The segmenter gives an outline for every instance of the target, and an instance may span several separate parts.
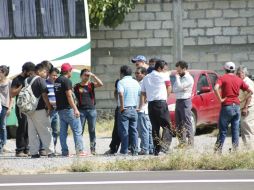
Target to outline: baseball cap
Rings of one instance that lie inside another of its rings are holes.
[[[71,71],[72,70],[72,66],[68,63],[64,63],[63,65],[62,63],[61,70],[63,72]]]
[[[135,57],[131,60],[132,62],[133,63],[134,63],[138,61],[141,61],[146,62],[146,57],[142,55],[139,55]]]
[[[226,70],[233,71],[235,70],[235,63],[231,62],[226,62],[224,66],[225,71]]]

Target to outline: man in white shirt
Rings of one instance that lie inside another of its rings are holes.
[[[167,100],[168,96],[171,91],[170,81],[168,73],[165,72],[167,67],[167,63],[162,60],[157,60],[155,66],[155,70],[144,78],[141,89],[142,94],[141,95],[141,99],[139,109],[142,109],[146,98],[148,102],[148,110],[149,116],[152,126],[152,131],[154,146],[154,156],[158,156],[161,150],[161,144],[162,140],[160,136],[160,127],[166,128],[170,128],[170,121],[168,108],[167,104]],[[171,139],[170,144],[172,140],[172,135],[170,134]]]
[[[240,99],[241,119],[241,133],[244,144],[248,150],[253,150],[254,148],[254,94],[251,95],[251,99],[249,103],[250,104],[246,104],[246,101],[248,101],[249,93],[244,91],[240,90],[239,99]],[[247,84],[252,91],[254,91],[254,83],[248,76],[248,71],[246,67],[240,66],[237,70],[236,74]]]
[[[176,70],[177,70],[175,83],[173,85],[173,91],[175,94],[176,98],[175,119],[177,133],[178,139],[179,137],[180,142],[178,146],[179,148],[183,148],[187,146],[187,136],[188,138],[188,145],[193,147],[194,143],[194,135],[192,125],[191,117],[192,111],[191,113],[192,105],[191,98],[193,85],[194,83],[193,77],[191,76],[187,70],[188,68],[188,64],[184,61],[180,61],[176,63]]]

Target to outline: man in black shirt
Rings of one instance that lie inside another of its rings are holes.
[[[22,114],[19,110],[18,106],[16,105],[15,107],[17,119],[18,121],[18,127],[16,133],[16,157],[27,157],[29,152],[28,141],[28,126],[27,119],[26,115]],[[24,82],[26,78],[34,74],[35,66],[34,64],[30,62],[26,62],[22,67],[22,73],[13,79],[11,86],[11,96],[13,97],[18,96],[20,91],[24,86]]]
[[[75,85],[74,88],[74,92],[77,99],[78,104],[78,108],[80,112],[80,117],[82,128],[82,133],[83,135],[84,131],[86,120],[88,121],[88,128],[90,140],[90,149],[91,153],[95,155],[96,153],[95,148],[96,150],[96,135],[95,131],[96,125],[97,112],[95,108],[95,90],[93,89],[103,86],[102,82],[96,75],[92,73],[87,69],[83,69],[80,74],[81,80],[81,82]],[[93,79],[94,81],[92,82],[89,80]]]
[[[56,104],[60,119],[60,141],[62,149],[62,156],[70,156],[67,144],[67,136],[68,126],[69,124],[71,128],[73,133],[75,145],[76,153],[79,156],[85,156],[88,154],[84,152],[83,140],[82,135],[82,128],[80,118],[80,113],[76,106],[74,102],[73,96],[72,85],[70,78],[72,74],[72,66],[68,63],[64,63],[61,67],[61,74],[56,80],[54,86],[55,93],[56,99]]]

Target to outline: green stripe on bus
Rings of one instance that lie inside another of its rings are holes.
[[[57,61],[69,58],[75,56],[88,50],[91,48],[91,44],[90,42],[85,45],[69,53],[64,55],[52,60],[53,61]]]

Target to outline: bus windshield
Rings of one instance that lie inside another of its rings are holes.
[[[29,38],[33,39],[42,38],[87,38],[87,35],[84,0],[16,0],[0,0],[0,39],[20,39]]]

